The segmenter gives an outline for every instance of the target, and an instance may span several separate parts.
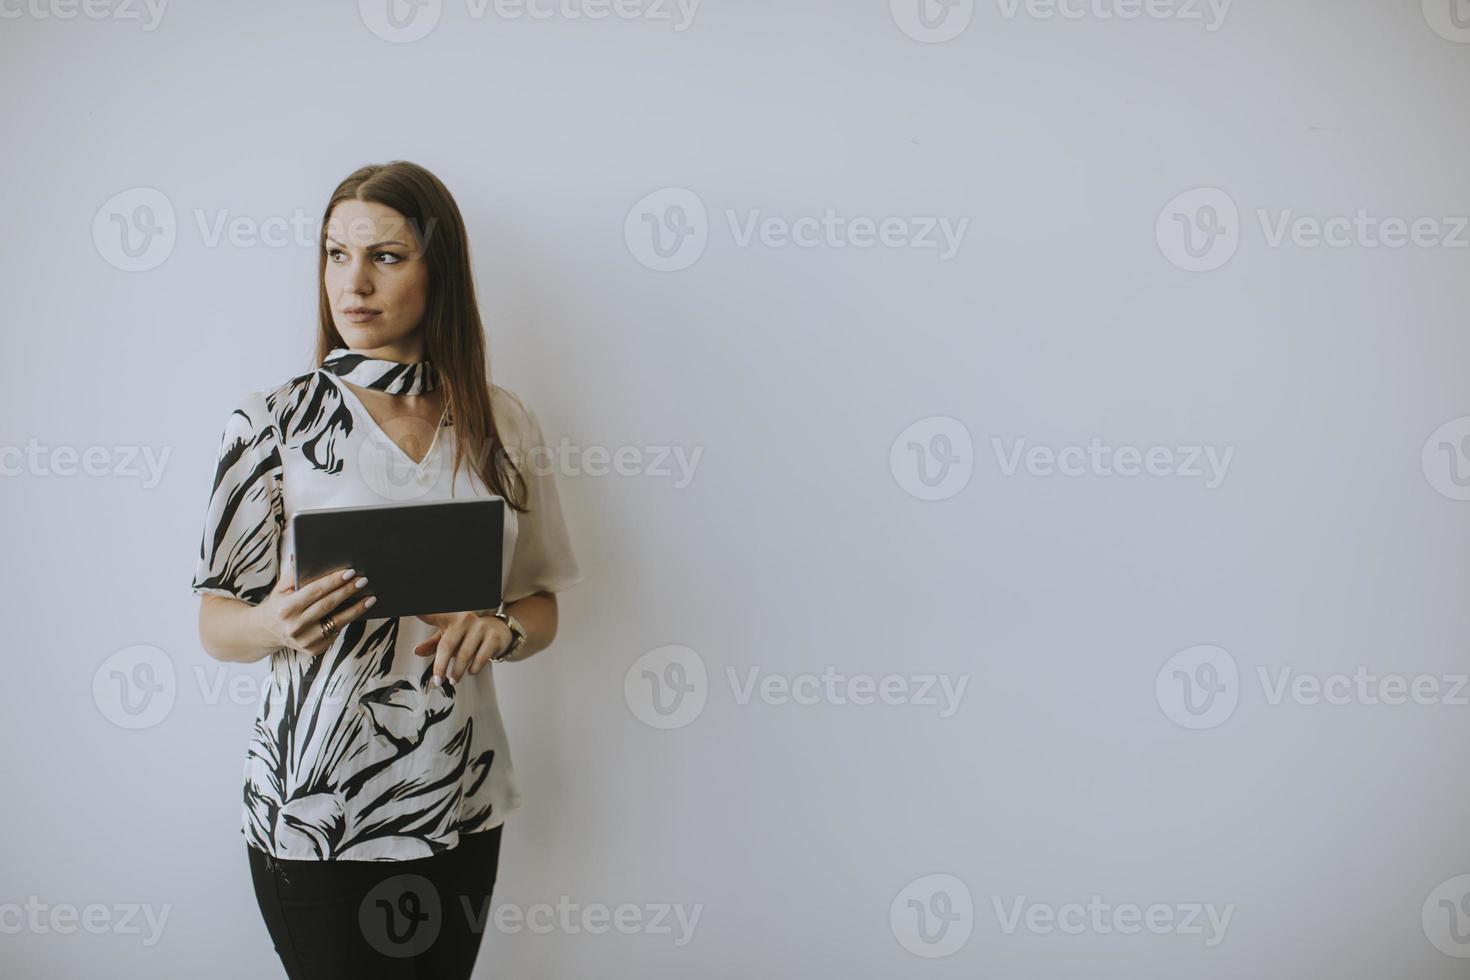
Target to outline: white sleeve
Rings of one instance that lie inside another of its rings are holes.
[[[581,582],[584,577],[575,558],[561,506],[557,487],[555,458],[547,446],[538,418],[516,395],[522,414],[519,443],[521,451],[514,460],[526,484],[527,513],[517,513],[518,530],[509,572],[503,591],[503,600],[508,603],[537,592],[559,592]]]

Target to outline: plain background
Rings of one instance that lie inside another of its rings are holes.
[[[1470,53],[1415,2],[1238,1],[1218,30],[1178,17],[1047,19],[981,2],[965,32],[942,44],[914,39],[882,0],[706,0],[693,20],[480,17],[447,0],[434,31],[409,44],[376,37],[354,4],[170,4],[158,24],[6,4],[0,36],[6,366],[0,446],[105,447],[111,473],[65,477],[10,461],[4,480],[6,660],[0,971],[12,976],[275,977],[280,969],[251,896],[239,823],[241,770],[254,703],[209,695],[215,682],[265,667],[223,668],[199,648],[191,577],[223,419],[241,395],[303,371],[312,347],[316,258],[311,244],[209,244],[198,220],[317,216],[334,184],[360,164],[405,157],[434,170],[455,194],[469,226],[495,379],[526,397],[553,442],[639,450],[637,473],[557,477],[585,582],[562,595],[562,630],[552,650],[497,674],[525,806],[507,826],[497,903],[700,907],[694,934],[500,930],[486,936],[478,977],[605,977],[1463,977],[1467,962],[1435,947],[1470,870],[1469,706],[1278,701],[1258,679],[1367,671],[1448,679],[1467,670],[1470,509],[1421,458],[1433,432],[1470,414],[1467,248],[1270,245],[1257,215],[1443,217],[1470,215],[1465,99]],[[825,215],[970,220],[956,256],[921,248],[740,245],[729,221]],[[1226,936],[1003,928],[995,903],[1061,909],[1096,895],[1105,903],[1234,905]],[[1234,447],[1226,479],[1003,471],[1006,450],[1089,444],[1114,447]],[[729,676],[795,678],[831,667],[847,676],[968,679],[957,712],[919,703],[744,702]],[[1196,188],[1219,188],[1240,208],[1238,252],[1209,273],[1179,269],[1155,229],[1169,201]],[[1173,655],[1216,644],[1239,666],[1238,706],[1224,723],[1193,731],[1173,721],[1154,685]],[[640,199],[669,187],[691,190],[707,209],[707,250],[685,270],[652,271],[624,231]],[[164,652],[178,679],[167,717],[141,730],[115,725],[93,687],[110,656],[141,643]],[[116,194],[155,188],[175,209],[177,240],[161,265],[129,272],[108,261],[93,228]],[[955,418],[972,438],[970,480],[943,500],[923,500],[891,458],[902,433]],[[968,936],[944,958],[914,954],[901,940],[906,888],[933,874],[962,881],[974,908]],[[673,645],[695,652],[707,670],[702,713],[678,728],[654,728],[634,709],[644,656]],[[170,907],[161,937],[16,925],[26,904]],[[650,446],[702,451],[692,483],[658,471]],[[117,446],[170,452],[156,486],[127,469]]]

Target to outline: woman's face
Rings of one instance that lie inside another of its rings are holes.
[[[400,212],[378,203],[345,199],[333,209],[326,226],[324,283],[335,327],[350,349],[368,352],[392,347],[401,355],[422,355],[421,340],[416,334],[427,305],[428,268],[410,222]]]

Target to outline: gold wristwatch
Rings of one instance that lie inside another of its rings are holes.
[[[503,603],[492,614],[495,618],[499,619],[509,627],[513,635],[512,643],[499,654],[490,656],[491,662],[499,663],[507,659],[523,646],[526,641],[527,635],[525,630],[515,617],[506,611]]]

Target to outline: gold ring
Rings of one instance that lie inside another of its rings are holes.
[[[325,637],[333,637],[338,632],[339,628],[329,615],[324,618],[319,624],[320,629]]]

